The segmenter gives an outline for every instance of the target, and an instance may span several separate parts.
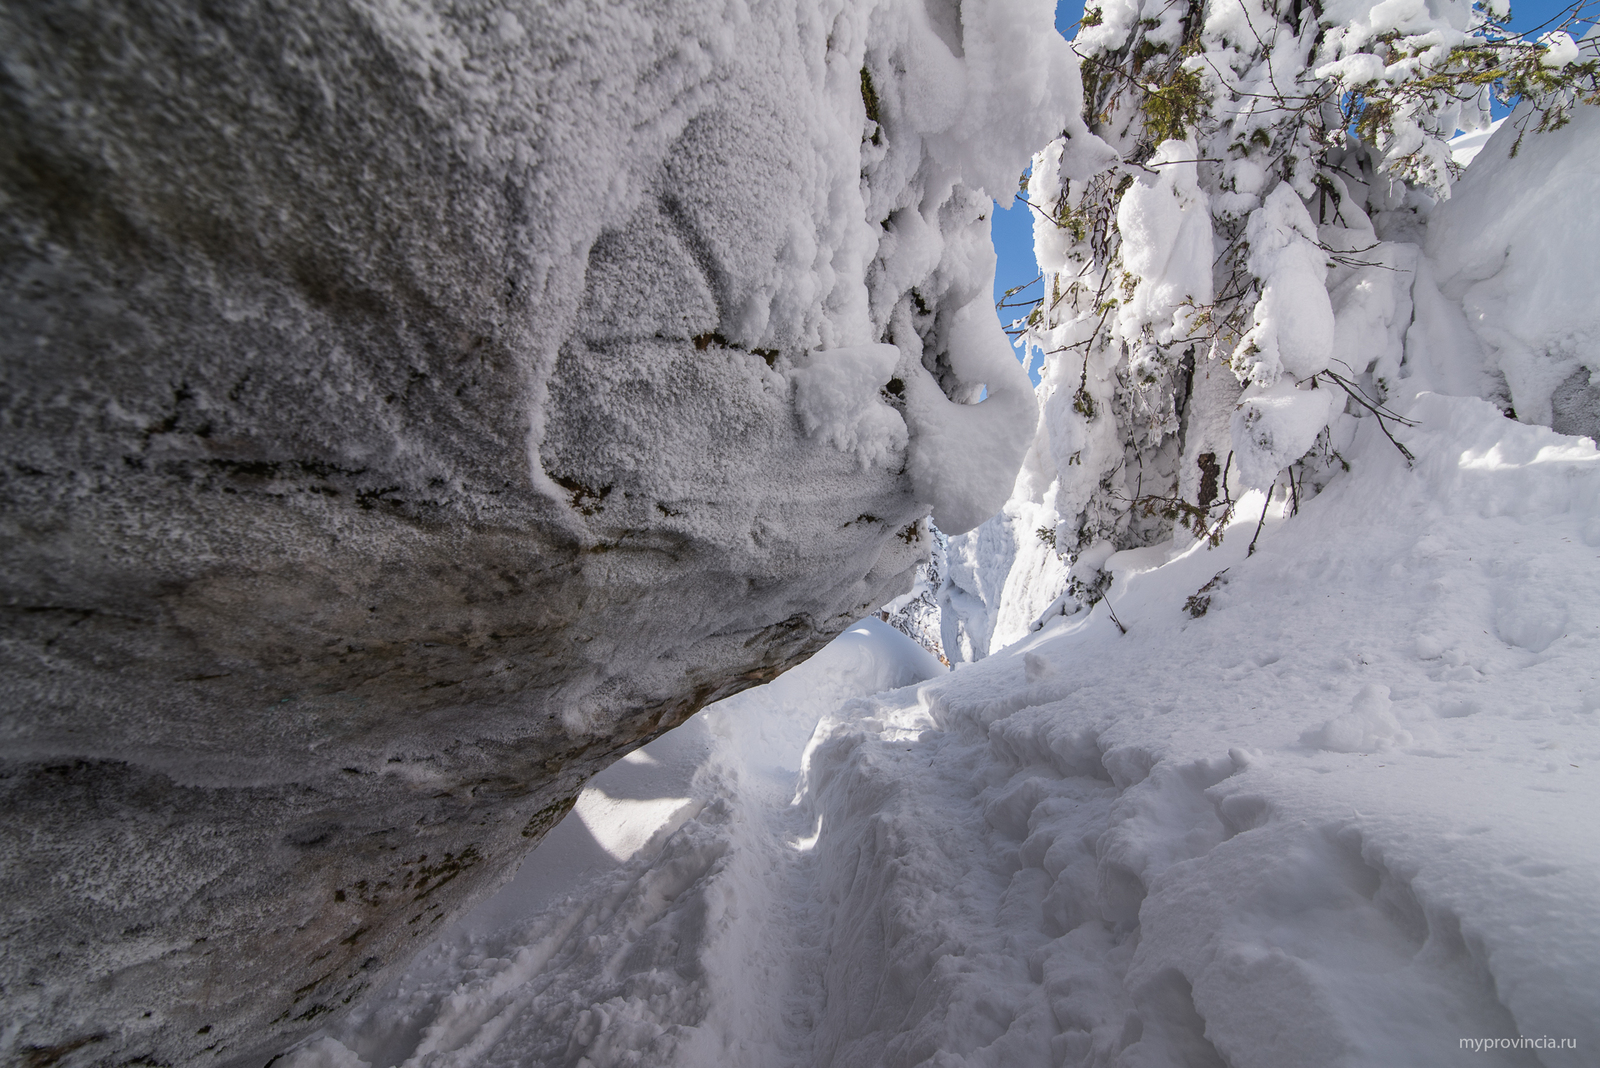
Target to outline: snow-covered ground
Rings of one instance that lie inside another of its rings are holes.
[[[1369,419],[1349,453],[1352,470],[1290,519],[1276,497],[1250,556],[1263,498],[1247,498],[1220,548],[1138,549],[1108,563],[1117,579],[1107,602],[951,673],[898,633],[870,619],[773,684],[721,703],[598,777],[511,884],[440,938],[391,991],[293,1056],[289,1068],[334,1065],[1200,1065],[1594,1064],[1600,1036],[1600,455],[1590,441],[1511,421],[1482,400],[1424,394],[1408,409],[1411,468]],[[1461,1041],[1522,1037],[1559,1048],[1468,1050]]]

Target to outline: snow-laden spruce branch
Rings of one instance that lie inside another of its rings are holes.
[[[1560,128],[1579,105],[1600,103],[1600,43],[1580,33],[1600,5],[1579,3],[1530,34],[1513,33],[1503,0],[1450,0],[1434,5],[1386,0],[1091,0],[1077,34],[1088,133],[1066,133],[1036,156],[1019,197],[1033,214],[1043,292],[1011,326],[1012,336],[1044,355],[1043,428],[1018,489],[1052,502],[1058,525],[1048,529],[1056,552],[1074,559],[1096,546],[1127,548],[1162,540],[1179,527],[1208,540],[1246,488],[1270,489],[1284,479],[1295,506],[1345,466],[1341,451],[1357,418],[1372,418],[1408,460],[1403,420],[1385,405],[1402,368],[1410,286],[1424,219],[1461,173],[1448,142],[1457,132],[1488,128],[1492,102],[1523,104],[1511,122],[1524,135]],[[1102,579],[1080,577],[1081,593],[1092,600]],[[1220,488],[1214,471],[1229,457]]]

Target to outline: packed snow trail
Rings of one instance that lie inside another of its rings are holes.
[[[752,1066],[1315,1065],[1593,1064],[1600,1041],[1600,784],[1600,457],[1591,441],[1509,421],[1484,401],[1422,394],[1409,409],[1411,467],[1366,419],[1344,475],[1291,519],[1274,498],[1254,555],[1246,555],[1264,501],[1252,494],[1220,548],[1160,546],[1114,556],[1109,601],[981,662],[947,674],[900,635],[870,620],[776,683],[723,703],[601,776],[505,891],[441,938],[396,987],[295,1055],[290,1065],[748,1065]]]

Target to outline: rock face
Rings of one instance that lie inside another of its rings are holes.
[[[930,495],[913,484],[904,451],[872,461],[801,425],[787,374],[815,349],[883,341],[900,315],[902,366],[866,404],[905,410],[895,383],[939,380],[947,396],[978,392],[947,356],[948,322],[986,286],[988,201],[933,161],[892,81],[904,50],[938,40],[959,67],[962,20],[809,5],[404,3],[146,2],[16,4],[1,13],[0,282],[3,707],[0,735],[1,1060],[46,1064],[257,1064],[370,989],[432,928],[498,882],[566,809],[584,777],[713,700],[773,677],[863,613],[906,589],[928,546]],[[1014,175],[1054,118],[987,162]]]

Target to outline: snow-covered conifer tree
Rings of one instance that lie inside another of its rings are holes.
[[[1159,542],[1181,529],[1198,538],[1213,536],[1244,490],[1255,488],[1292,501],[1318,489],[1342,463],[1339,452],[1359,417],[1390,418],[1383,404],[1402,366],[1421,227],[1458,172],[1448,140],[1489,126],[1491,99],[1530,101],[1514,120],[1531,133],[1562,124],[1576,102],[1598,99],[1595,56],[1571,37],[1580,9],[1535,38],[1511,34],[1502,1],[1442,0],[1091,0],[1074,44],[1082,59],[1086,130],[1068,131],[1037,155],[1023,193],[1032,210],[1045,294],[1016,330],[1044,359],[1041,426],[1002,522],[1013,532],[1009,574],[985,580],[1018,604],[989,604],[983,626],[996,646],[1014,638],[1018,623],[1096,599],[1108,580],[1099,567],[1112,551]],[[952,569],[957,583],[983,532],[951,542]]]

